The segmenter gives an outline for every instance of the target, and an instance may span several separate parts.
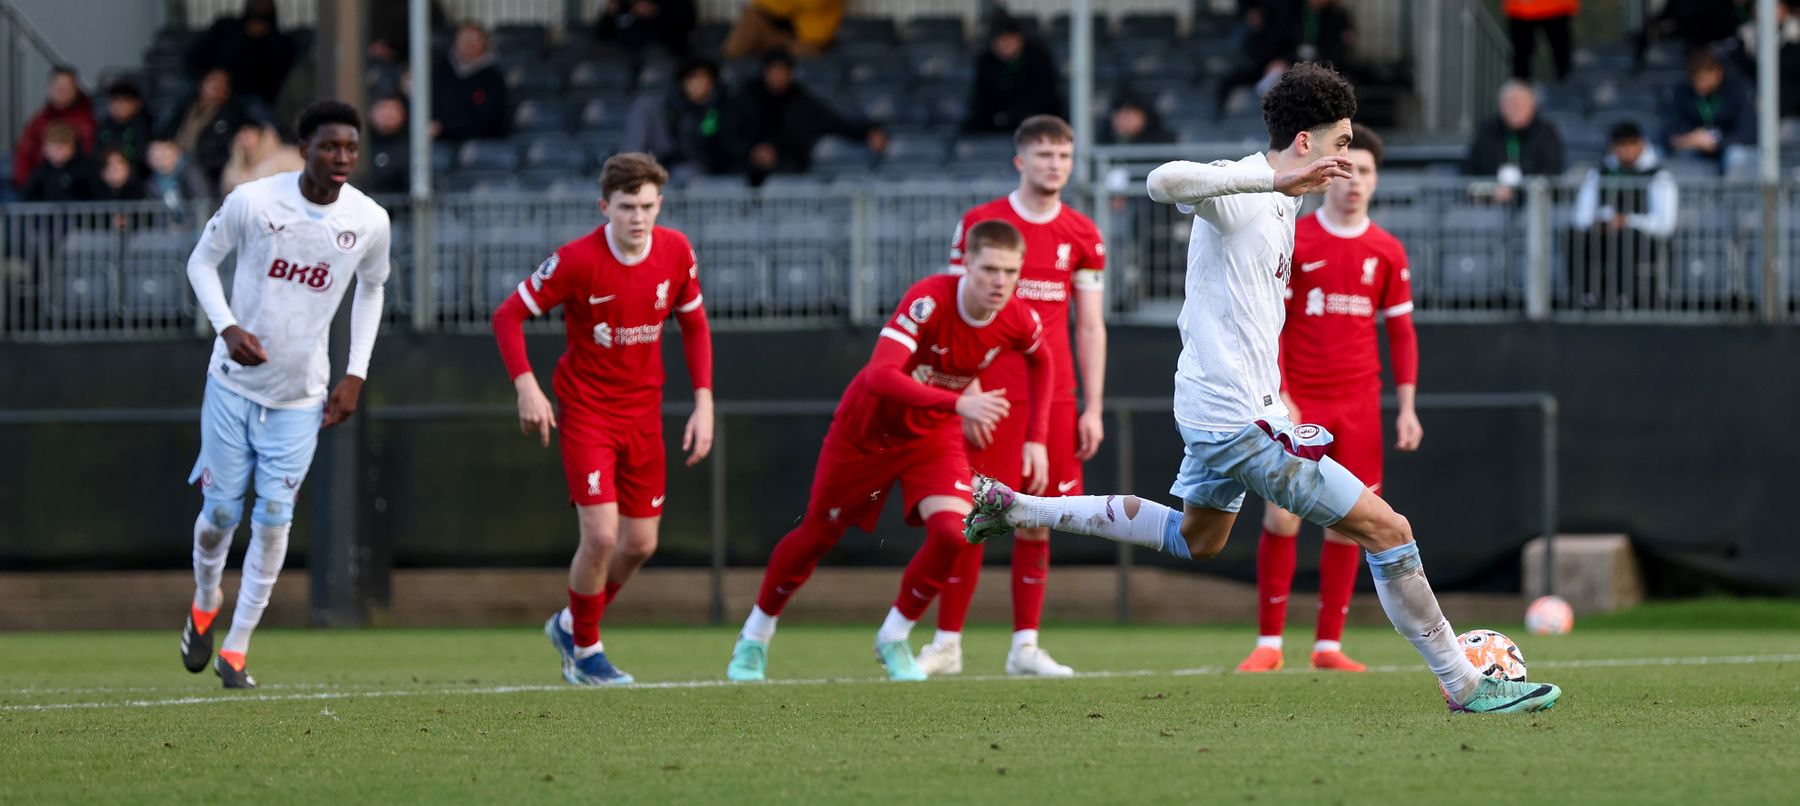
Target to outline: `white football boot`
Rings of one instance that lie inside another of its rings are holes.
[[[1071,667],[1057,663],[1049,654],[1034,644],[1026,644],[1014,648],[1008,654],[1005,665],[1005,671],[1009,675],[1053,677],[1071,677],[1074,673]]]
[[[932,677],[961,674],[963,670],[963,662],[960,644],[942,645],[935,642],[924,645],[917,658],[917,665]]]

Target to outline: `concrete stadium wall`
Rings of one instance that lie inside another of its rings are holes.
[[[1607,327],[1513,324],[1421,327],[1423,389],[1430,392],[1553,391],[1561,400],[1562,531],[1629,533],[1643,555],[1654,593],[1730,590],[1800,593],[1800,544],[1790,539],[1775,502],[1800,482],[1793,462],[1800,440],[1790,422],[1800,400],[1800,331],[1788,327]],[[186,563],[196,495],[183,484],[198,444],[195,424],[0,426],[0,569],[178,568]],[[402,567],[544,566],[565,563],[574,529],[555,455],[519,437],[508,417],[400,423],[377,418],[368,423],[369,474],[361,507]],[[1520,547],[1537,533],[1537,419],[1531,412],[1424,412],[1426,446],[1414,456],[1388,455],[1387,494],[1414,523],[1440,588],[1517,591]],[[196,341],[68,345],[0,345],[0,410],[113,407],[198,407],[207,343]],[[728,423],[728,558],[733,566],[756,566],[801,512],[825,418],[797,416]],[[870,333],[847,330],[718,334],[718,386],[723,399],[834,399],[870,350]],[[487,339],[393,333],[379,343],[364,413],[399,404],[512,404],[493,345]],[[1123,397],[1168,395],[1178,342],[1169,328],[1114,328],[1108,393]],[[710,555],[707,470],[670,469],[670,507],[658,566],[702,566]],[[1163,496],[1181,450],[1166,414],[1146,414],[1133,420],[1133,488]],[[891,512],[872,538],[853,534],[827,561],[896,566],[908,559],[919,538]],[[1240,579],[1253,577],[1256,517],[1248,516],[1225,554],[1205,570]],[[1115,557],[1112,544],[1072,536],[1058,542],[1059,562],[1107,563]],[[1116,437],[1089,466],[1088,489],[1102,493],[1117,486]],[[531,339],[534,363],[546,377],[562,341],[549,336]],[[671,401],[685,398],[678,345],[670,345]],[[310,483],[296,535],[304,534],[324,487]],[[1312,551],[1303,549],[1301,588],[1311,583]],[[290,562],[303,565],[306,545],[301,538]],[[1004,562],[1005,546],[994,546],[990,562]],[[671,421],[668,438],[678,441],[680,421]]]

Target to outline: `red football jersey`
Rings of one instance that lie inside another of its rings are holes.
[[[1049,216],[1034,216],[1017,204],[1016,192],[970,209],[961,220],[953,238],[949,263],[952,274],[962,271],[965,233],[978,222],[994,219],[1006,220],[1022,232],[1025,242],[1025,255],[1016,297],[1037,312],[1045,326],[1045,341],[1051,348],[1056,374],[1053,386],[1053,400],[1075,401],[1077,380],[1070,334],[1070,301],[1076,288],[1101,288],[1106,252],[1100,232],[1088,217],[1062,203]],[[1027,373],[1023,359],[1018,356],[1002,357],[981,376],[983,389],[1004,389],[1010,400],[1027,398]]]
[[[554,373],[554,389],[562,405],[624,417],[646,416],[660,407],[665,375],[660,344],[665,321],[674,313],[692,311],[703,305],[695,255],[686,237],[677,230],[655,227],[646,253],[630,262],[616,252],[603,226],[560,247],[517,290],[534,316],[563,305],[567,347]]]
[[[923,384],[959,393],[1003,356],[1035,352],[1042,347],[1045,328],[1031,307],[1010,303],[984,323],[972,320],[960,305],[962,277],[938,274],[912,285],[879,335],[904,347],[912,354],[901,369]],[[910,406],[878,396],[866,388],[866,374],[859,373],[844,393],[835,416],[845,429],[842,433],[866,444],[878,445],[940,433],[961,440],[955,413]]]
[[[1374,325],[1377,313],[1388,319],[1411,314],[1410,272],[1403,245],[1393,236],[1366,218],[1363,227],[1346,231],[1328,224],[1316,213],[1297,221],[1285,326],[1281,335],[1280,353],[1285,385],[1305,390],[1380,387],[1380,357]],[[1416,383],[1416,378],[1397,378],[1399,383]]]

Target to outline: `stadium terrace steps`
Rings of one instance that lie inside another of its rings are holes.
[[[178,629],[193,586],[190,570],[115,572],[37,572],[0,574],[0,631],[86,629]],[[377,624],[410,627],[529,625],[563,603],[567,569],[400,569],[392,574],[393,607],[371,619]],[[1130,571],[1130,604],[1134,624],[1253,623],[1256,618],[1254,585],[1203,575],[1140,566]],[[899,568],[827,568],[818,573],[784,613],[796,623],[868,623],[872,631],[889,605],[899,580]],[[710,573],[704,568],[645,569],[607,613],[621,623],[706,623],[709,609]],[[1057,567],[1045,613],[1051,620],[1105,622],[1116,618],[1117,572],[1113,566]],[[1444,610],[1454,623],[1516,623],[1525,601],[1515,594],[1440,594]],[[309,623],[305,569],[291,569],[285,584],[277,585],[262,624],[275,627],[300,627]],[[1010,618],[1009,571],[1003,566],[990,566],[983,574],[969,617],[976,623],[1004,623]],[[752,606],[762,569],[734,568],[727,572],[724,589],[726,621],[734,621]],[[1302,637],[1311,634],[1314,593],[1295,593],[1289,630]],[[1351,624],[1386,624],[1373,594],[1359,594],[1352,603]],[[223,580],[227,609],[235,603],[239,573],[233,568]]]

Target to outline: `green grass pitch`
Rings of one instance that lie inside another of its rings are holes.
[[[1251,644],[1250,629],[1050,625],[1044,643],[1064,662],[1093,676],[1053,681],[1008,680],[1001,674],[1006,630],[976,627],[965,637],[966,675],[918,684],[885,683],[870,654],[874,628],[784,626],[770,650],[774,684],[728,685],[721,682],[734,629],[609,627],[609,655],[648,686],[584,691],[561,685],[554,653],[537,629],[469,630],[265,631],[255,641],[251,668],[265,687],[247,696],[221,692],[212,674],[189,675],[178,665],[176,632],[0,635],[0,802],[208,802],[1067,803],[1683,803],[1790,802],[1800,787],[1800,604],[1698,604],[1585,620],[1570,637],[1532,637],[1515,625],[1492,625],[1519,640],[1535,677],[1565,687],[1557,709],[1537,716],[1482,717],[1450,714],[1411,647],[1387,629],[1357,629],[1346,648],[1378,669],[1363,676],[1304,672],[1309,632],[1290,630],[1289,672],[1255,676],[1226,674]]]

